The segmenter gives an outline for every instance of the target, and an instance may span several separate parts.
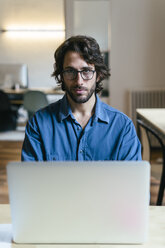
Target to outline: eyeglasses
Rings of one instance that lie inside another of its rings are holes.
[[[75,80],[77,77],[79,72],[81,75],[82,79],[87,80],[91,80],[93,78],[95,71],[96,70],[92,70],[88,68],[86,68],[80,71],[75,69],[67,69],[62,72],[63,73],[63,77],[65,77],[65,79],[70,80]]]

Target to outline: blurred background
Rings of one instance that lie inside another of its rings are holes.
[[[4,91],[8,96],[12,107],[17,108],[19,119],[19,126],[23,126],[23,131],[18,130],[13,133],[0,133],[0,144],[1,174],[5,176],[5,164],[10,160],[19,160],[22,142],[24,137],[24,129],[28,116],[24,111],[25,107],[24,96],[27,90],[41,91],[46,95],[48,103],[60,99],[63,95],[51,74],[53,70],[54,58],[54,53],[58,46],[67,38],[73,35],[89,35],[95,38],[99,44],[103,55],[107,64],[111,70],[111,77],[104,81],[104,88],[101,97],[105,102],[122,111],[133,119],[136,127],[136,108],[165,108],[165,0],[46,0],[0,0],[0,89]],[[160,154],[158,145],[157,153],[152,153],[152,160],[157,161]],[[6,178],[4,177],[4,182],[3,187],[7,190]],[[1,102],[0,106],[5,106]],[[157,148],[157,144],[152,146]]]

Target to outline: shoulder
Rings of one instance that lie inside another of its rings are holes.
[[[60,109],[61,109],[61,99],[45,107],[38,110],[28,122],[29,125],[36,126],[44,126],[49,125],[50,122],[58,122]]]
[[[101,101],[100,104],[101,104],[101,108],[103,112],[106,116],[106,117],[109,121],[110,123],[115,122],[119,123],[118,124],[118,125],[120,124],[124,125],[122,124],[133,124],[132,120],[125,114],[117,109],[112,107],[109,105]]]
[[[60,112],[61,106],[61,102],[62,100],[61,99],[57,101],[53,103],[52,103],[47,106],[43,108],[38,110],[35,114],[38,118],[38,116],[47,117],[52,115],[56,115]]]

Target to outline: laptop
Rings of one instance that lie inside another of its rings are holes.
[[[150,166],[148,162],[144,161],[86,161],[82,162],[72,161],[65,161],[57,162],[12,162],[7,165],[7,171],[13,235],[13,241],[17,243],[42,243],[85,244],[107,244],[111,243],[126,244],[136,244],[143,243],[147,240],[148,220],[149,198],[150,172]]]

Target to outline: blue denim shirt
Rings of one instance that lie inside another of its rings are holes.
[[[126,115],[104,103],[100,101],[99,97],[96,95],[96,100],[95,113],[90,119],[84,130],[74,117],[67,99],[66,94],[62,99],[38,111],[29,121],[26,127],[25,136],[22,151],[22,161],[39,160],[39,161],[46,160],[80,160],[78,161],[87,160],[141,160],[141,146],[136,134],[135,128],[131,120]]]

